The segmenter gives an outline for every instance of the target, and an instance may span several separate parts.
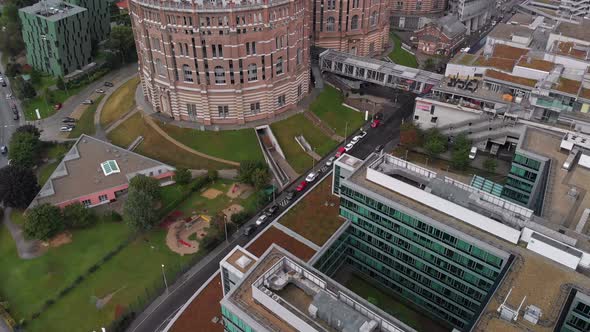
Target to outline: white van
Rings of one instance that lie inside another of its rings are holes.
[[[471,147],[469,155],[469,159],[473,160],[474,159],[475,159],[477,152],[477,147],[473,146],[474,147]]]

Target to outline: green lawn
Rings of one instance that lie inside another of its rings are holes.
[[[332,87],[327,86],[311,105],[310,108],[327,126],[334,129],[337,134],[343,137],[349,135],[361,126],[364,122],[364,114],[353,110],[342,105],[343,101],[343,97],[339,91]]]
[[[50,176],[60,163],[60,160],[57,160],[57,161],[42,165],[43,166],[39,167],[38,174],[38,182],[40,187],[41,187],[46,183]]]
[[[38,90],[38,96],[32,99],[26,100],[24,102],[24,112],[26,120],[36,120],[37,116],[35,110],[38,108],[42,119],[48,117],[56,113],[56,110],[54,110],[54,105],[58,103],[62,103],[69,98],[69,97],[78,93],[84,88],[82,87],[69,89],[66,93],[66,91],[57,90],[53,91],[54,98],[55,100],[53,104],[48,103],[43,97],[39,95],[43,92]]]
[[[119,87],[109,98],[105,103],[100,115],[100,123],[103,128],[107,126],[120,118],[135,106],[135,92],[139,82],[139,78],[136,76]]]
[[[141,113],[137,113],[128,119],[108,134],[108,138],[112,143],[120,146],[126,148],[140,135],[144,137],[144,141],[140,145],[135,151],[136,152],[149,157],[174,166],[192,169],[227,169],[232,168],[232,166],[197,156],[186,151],[176,146],[164,138],[155,131],[148,127],[142,118]]]
[[[101,101],[104,96],[101,95],[95,100],[93,104],[88,106],[83,112],[81,116],[78,120],[74,129],[69,133],[68,138],[77,138],[83,134],[89,135],[91,136],[95,134],[95,129],[94,118],[98,105]]]
[[[399,300],[392,295],[390,291],[385,290],[376,284],[367,282],[366,280],[354,274],[345,284],[346,287],[358,295],[365,299],[372,298],[373,304],[418,331],[439,332],[448,331],[451,329],[443,326],[424,315],[421,312],[410,307],[406,301]]]
[[[71,147],[71,144],[66,142],[67,143],[56,143],[44,142],[44,145],[42,153],[42,158],[55,159],[61,159],[68,152]]]
[[[158,123],[172,138],[200,152],[213,156],[229,160],[238,162],[246,160],[264,160],[262,152],[256,136],[255,130],[250,128],[238,130],[203,131],[185,128],[181,128],[173,125]]]
[[[391,60],[397,64],[405,66],[414,68],[418,68],[418,63],[415,56],[402,48],[402,42],[400,38],[395,33],[391,33],[390,36],[394,46],[393,50],[388,56]]]
[[[327,136],[321,131],[309,120],[302,114],[296,114],[284,120],[272,124],[271,128],[281,147],[289,163],[297,173],[303,173],[308,169],[312,167],[312,158],[308,154],[304,152],[300,145],[295,140],[295,136],[303,135],[307,141],[318,154],[325,155],[335,147],[338,143]]]

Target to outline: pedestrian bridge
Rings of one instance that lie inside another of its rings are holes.
[[[346,53],[333,50],[326,50],[320,54],[320,70],[323,72],[330,72],[339,75],[380,85],[413,92],[419,94],[423,94],[429,92],[434,85],[439,85],[444,76],[436,73],[404,66],[388,62],[365,57],[356,56]]]

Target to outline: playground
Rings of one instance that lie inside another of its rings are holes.
[[[182,256],[186,254],[193,254],[199,251],[199,242],[206,234],[206,230],[209,226],[211,217],[202,215],[196,215],[185,219],[180,219],[172,223],[168,228],[166,239],[166,243],[170,250],[179,254]]]

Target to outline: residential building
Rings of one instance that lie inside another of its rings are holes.
[[[436,19],[444,15],[444,13],[447,8],[447,0],[390,0],[388,6],[390,13],[391,24],[395,29],[406,30],[414,30],[423,28],[427,24]]]
[[[144,96],[153,110],[177,119],[195,122],[206,125],[240,124],[265,119],[272,119],[276,115],[296,107],[297,103],[308,94],[310,80],[309,39],[310,30],[309,9],[303,0],[270,2],[251,0],[239,2],[218,1],[212,4],[194,0],[180,2],[169,0],[155,1],[145,0],[131,0],[129,6],[138,54],[140,79]]]
[[[426,25],[421,29],[415,31],[414,35],[418,42],[418,50],[424,54],[448,56],[456,52],[458,48],[462,45],[466,31],[466,27],[460,22],[456,16],[452,15],[448,15]]]
[[[566,304],[562,313],[563,318],[562,325],[555,331],[564,332],[582,332],[590,330],[590,296],[581,292],[576,289],[573,289],[570,294],[570,298],[568,299],[569,305]]]
[[[389,43],[389,24],[387,4],[387,0],[365,1],[353,0],[349,1],[321,0],[314,0],[313,7],[308,9],[312,11],[312,33],[314,46],[332,49],[362,56],[372,56],[381,55]]]
[[[36,69],[53,75],[63,77],[76,70],[82,69],[91,62],[91,39],[88,32],[89,14],[87,9],[58,0],[47,0],[19,9],[19,15],[22,27],[22,34],[26,49],[27,62]]]
[[[466,26],[468,35],[484,26],[491,18],[492,12],[495,6],[494,1],[486,0],[449,0],[450,8],[450,12],[457,15],[460,21]]]
[[[121,196],[127,193],[129,182],[133,177],[140,174],[157,179],[162,186],[173,183],[174,167],[164,164],[160,162],[86,135],[81,135],[61,161],[29,206],[29,208],[42,204],[48,203],[62,208],[73,203],[80,203],[88,207],[93,207],[115,201]]]
[[[111,2],[104,0],[65,0],[67,2],[77,6],[85,8],[88,10],[89,20],[88,26],[92,42],[96,44],[108,38],[110,33],[110,11]]]
[[[221,278],[223,293],[225,295],[239,283],[242,281],[245,275],[255,264],[259,257],[257,257],[245,249],[237,245],[220,263]]]

